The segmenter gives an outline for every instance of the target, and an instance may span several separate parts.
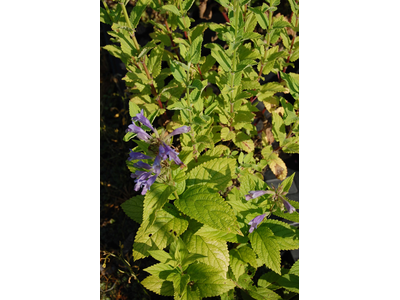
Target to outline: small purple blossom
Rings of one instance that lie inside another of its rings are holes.
[[[168,137],[180,134],[189,132],[191,129],[191,127],[189,126],[184,126],[180,127],[171,132],[168,136]]]
[[[274,192],[268,191],[250,191],[245,197],[247,198],[244,198],[248,201],[255,198],[259,197],[265,194],[270,194]]]
[[[137,126],[134,124],[130,124],[128,127],[127,132],[131,132],[136,133],[139,139],[144,141],[146,142],[150,142],[151,140],[151,136],[147,133],[141,128]]]
[[[266,213],[263,214],[256,217],[251,221],[247,224],[251,225],[250,230],[249,228],[249,233],[252,233],[254,229],[256,229],[258,225],[262,222],[266,215]]]
[[[133,164],[133,166],[137,168],[142,168],[150,170],[152,167],[148,164],[142,161],[140,161]]]
[[[283,203],[289,214],[290,212],[290,214],[296,211],[295,209],[288,201],[284,200],[283,199]]]
[[[132,121],[138,121],[140,122],[147,127],[157,134],[156,131],[151,124],[149,120],[145,117],[143,113],[143,108],[140,113],[138,113],[134,118],[133,116]]]
[[[146,159],[152,159],[152,157],[151,157],[139,152],[135,152],[131,151],[129,155],[129,156],[128,160],[131,161],[131,160]]]
[[[180,165],[183,164],[181,160],[179,159],[178,155],[179,153],[174,150],[163,142],[159,147],[159,154],[158,154],[164,161],[168,156],[170,161],[173,160],[176,164]]]

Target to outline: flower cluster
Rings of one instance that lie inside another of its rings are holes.
[[[246,201],[262,196],[266,194],[274,194],[273,199],[276,200],[279,198],[283,203],[288,213],[292,213],[296,210],[295,209],[290,203],[281,196],[276,193],[276,191],[264,190],[262,191],[250,191],[245,197]],[[267,214],[263,214],[256,217],[248,223],[251,226],[249,230],[249,233],[253,232],[253,230],[257,228],[257,227],[264,219],[266,215]]]
[[[148,119],[144,116],[143,110],[132,119],[132,124],[128,126],[127,132],[131,132],[136,133],[139,139],[155,146],[153,151],[156,156],[152,166],[145,162],[141,161],[135,163],[134,167],[148,170],[146,171],[142,171],[138,170],[130,176],[135,179],[135,185],[134,190],[137,191],[142,187],[143,188],[141,194],[144,195],[150,188],[150,187],[155,181],[161,171],[161,162],[168,159],[173,161],[179,165],[183,165],[182,161],[179,159],[178,154],[169,144],[170,137],[180,134],[189,132],[191,128],[188,126],[183,126],[175,130],[162,138],[153,127]],[[128,160],[143,160],[152,159],[155,158],[139,152],[135,152],[131,151]],[[152,137],[141,128],[134,123],[137,121],[141,123],[153,131],[156,137]]]

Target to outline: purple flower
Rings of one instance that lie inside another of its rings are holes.
[[[256,217],[251,221],[247,224],[251,225],[250,230],[249,228],[249,233],[252,233],[254,229],[256,229],[258,225],[262,222],[266,215],[265,213]]]
[[[140,113],[138,113],[134,118],[133,116],[132,121],[138,121],[140,122],[147,127],[157,134],[156,130],[154,129],[149,120],[145,117],[143,113],[143,108]]]
[[[152,157],[151,157],[139,152],[135,152],[131,151],[129,155],[128,161],[129,159],[129,161],[141,159],[152,159]]]
[[[175,163],[179,165],[183,164],[181,160],[179,159],[178,155],[179,153],[174,150],[163,142],[159,147],[159,154],[158,154],[163,160],[167,159],[167,155],[169,158],[169,160],[174,160]]]
[[[152,168],[149,164],[142,162],[144,161],[140,161],[133,164],[133,166],[137,168],[142,168],[150,170]]]
[[[283,199],[283,203],[285,207],[288,211],[289,214],[290,212],[290,214],[296,211],[294,207],[287,201]]]
[[[168,136],[169,137],[180,134],[189,132],[191,129],[191,127],[187,126],[184,126],[180,127],[171,132]]]
[[[261,196],[265,194],[274,194],[272,193],[274,192],[266,190],[268,191],[250,191],[245,197],[247,198],[245,198],[248,202],[251,199],[253,199]]]
[[[139,139],[144,141],[146,142],[150,142],[151,140],[151,136],[145,132],[142,128],[139,127],[134,124],[130,124],[132,125],[129,125],[127,131],[130,132],[136,133]]]

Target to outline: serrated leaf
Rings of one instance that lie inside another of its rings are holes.
[[[150,1],[151,0],[138,0],[136,3],[136,4],[132,10],[130,16],[130,21],[132,25],[133,28],[136,28],[140,20],[143,13]]]
[[[141,282],[142,285],[149,290],[159,295],[166,296],[173,296],[174,294],[174,290],[173,283],[169,281],[166,281],[157,277],[158,276],[150,275]]]
[[[284,107],[284,112],[283,117],[285,125],[287,126],[299,120],[299,119],[295,112],[294,111],[292,104],[287,102],[286,101],[284,98],[281,98],[281,102],[283,109]]]
[[[190,236],[188,235],[185,241],[190,252],[203,255],[205,256],[196,260],[198,261],[214,267],[219,270],[222,270],[225,274],[228,270],[229,262],[229,255],[228,251],[227,242],[219,240],[215,240],[207,238],[203,236],[191,234]]]
[[[143,220],[149,220],[154,218],[154,214],[157,210],[161,209],[168,200],[169,195],[171,195],[176,189],[176,187],[164,184],[154,183],[146,194],[144,200]],[[149,225],[151,225],[151,220]]]
[[[289,192],[291,185],[292,185],[295,174],[294,172],[293,174],[285,179],[280,185],[281,187],[282,185],[283,191],[284,192]]]
[[[164,5],[160,8],[162,9],[170,12],[174,14],[179,17],[181,16],[181,14],[177,7],[174,5]]]
[[[150,75],[151,73],[152,78],[155,78],[159,75],[161,71],[161,67],[162,59],[164,51],[163,44],[160,44],[160,45],[153,49],[150,54],[149,60],[147,65]]]
[[[260,300],[267,300],[265,299],[272,300],[277,300],[282,299],[280,295],[271,290],[267,288],[260,287],[256,287],[258,288],[252,289],[248,291],[249,295],[255,299]]]
[[[107,12],[104,8],[100,7],[100,21],[103,23],[110,25],[112,25],[112,21],[111,21],[110,17]]]
[[[154,258],[162,263],[168,263],[174,261],[174,260],[170,254],[162,250],[148,250],[148,253]],[[155,274],[151,273],[152,274],[154,275]]]
[[[240,236],[236,234],[223,232],[217,229],[211,227],[207,225],[203,225],[199,230],[194,233],[195,235],[199,235],[210,239],[226,241],[234,243],[246,243],[248,240],[248,238],[244,236]]]
[[[235,284],[229,279],[224,279],[222,272],[208,265],[200,263],[190,265],[186,271],[194,282],[193,288],[198,288],[200,293],[200,297],[212,297],[220,295],[234,288]]]
[[[279,246],[275,239],[273,238],[274,234],[267,225],[262,224],[252,232],[248,235],[253,249],[266,266],[272,270],[280,275],[281,271],[280,265],[281,261]]]
[[[146,272],[156,276],[162,279],[166,279],[172,272],[173,274],[174,267],[171,266],[163,263],[158,263],[144,269]]]
[[[282,118],[281,117],[277,112],[273,111],[272,114],[272,132],[276,141],[283,142],[286,138],[286,134],[285,125]]]
[[[279,246],[280,250],[294,250],[299,248],[299,234],[298,230],[293,228],[287,223],[276,220],[269,219],[263,223],[270,228],[274,235],[274,238]]]
[[[225,232],[238,234],[243,236],[240,230],[234,213],[232,209],[218,193],[202,185],[195,185],[187,189],[178,200],[175,200],[175,205],[180,211],[201,223],[206,224],[214,228]]]
[[[231,60],[226,53],[226,51],[218,44],[210,43],[203,46],[206,48],[211,49],[211,54],[216,60],[218,62],[225,72],[227,72],[231,70]]]
[[[292,292],[299,293],[299,276],[292,274],[284,274],[278,279],[277,283],[285,289]]]
[[[186,1],[182,1],[182,7],[183,11],[187,12],[191,7],[193,4],[195,0],[184,0]]]
[[[186,184],[188,188],[195,185],[205,185],[216,190],[222,190],[232,185],[232,179],[236,176],[234,176],[236,164],[236,160],[229,158],[223,158],[221,159],[214,159],[206,162],[198,166],[191,171],[188,175]]]
[[[275,82],[270,82],[265,85],[264,84],[257,95],[259,100],[262,101],[274,95],[279,92],[288,92],[288,90],[286,87],[279,83]]]
[[[255,14],[257,21],[261,27],[261,28],[265,30],[268,28],[268,24],[269,24],[267,15],[265,13],[266,5],[265,7],[263,3],[263,7],[261,8],[249,8],[249,10],[250,10]]]
[[[194,40],[192,42],[187,53],[186,61],[193,63],[191,64],[196,64],[199,62],[201,55],[201,51],[203,39],[203,36],[201,35]]]
[[[299,75],[294,73],[284,74],[286,73],[280,72],[281,78],[285,80],[289,89],[290,94],[292,95],[294,99],[298,100],[299,98]]]
[[[297,260],[293,265],[290,270],[289,273],[289,274],[293,274],[299,276],[299,260]]]
[[[234,144],[240,148],[248,153],[252,152],[255,148],[253,140],[246,134],[242,132],[239,132],[233,140]]]
[[[230,266],[235,277],[237,280],[245,272],[247,267],[247,263],[250,263],[253,267],[257,268],[256,254],[254,252],[251,248],[246,245],[245,246],[238,248],[231,249],[229,253],[230,255]]]
[[[178,62],[174,60],[170,60],[170,65],[172,74],[175,79],[180,82],[185,82],[186,80],[186,72],[184,69]]]
[[[164,248],[174,240],[178,236],[182,234],[187,229],[188,221],[179,216],[177,212],[173,214],[164,210],[157,211],[157,216],[154,221],[153,225],[149,226],[149,221],[144,218],[144,222],[137,232],[133,248],[133,255],[135,261],[149,255],[148,250],[159,250]]]
[[[140,224],[142,223],[143,207],[144,196],[140,195],[139,195],[129,199],[123,203],[122,202],[121,207],[128,217]]]

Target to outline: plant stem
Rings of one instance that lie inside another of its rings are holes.
[[[294,43],[295,40],[297,35],[295,31],[294,34],[291,44],[289,51],[289,54],[287,58],[286,63],[289,63],[291,55],[292,55],[292,51]],[[299,26],[298,25],[299,18],[295,14],[296,19],[296,23],[295,27]],[[287,66],[285,66],[282,72],[284,73],[286,72]]]

